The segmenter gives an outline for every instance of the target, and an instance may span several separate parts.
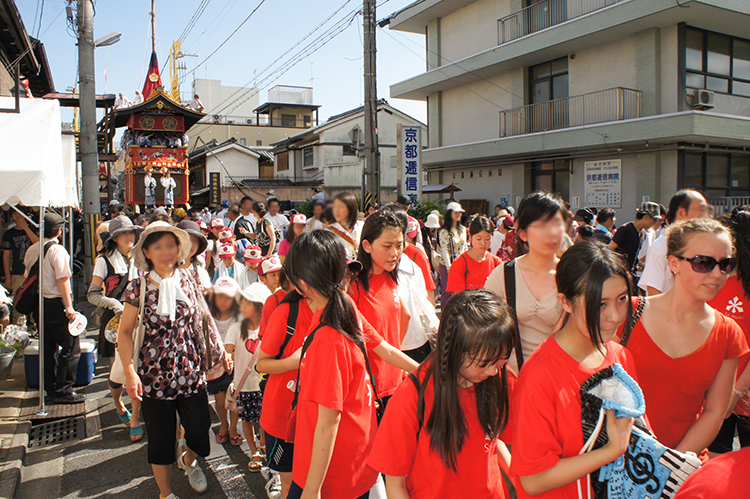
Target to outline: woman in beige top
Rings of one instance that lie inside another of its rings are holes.
[[[516,231],[522,256],[504,265],[498,266],[488,278],[485,287],[505,298],[505,270],[508,265],[515,271],[515,306],[522,347],[521,363],[531,355],[541,343],[556,331],[562,312],[557,296],[557,289],[555,279],[557,264],[559,260],[556,255],[562,244],[565,231],[563,201],[557,196],[548,192],[536,191],[525,197],[518,206],[516,222]],[[517,374],[519,368],[517,353],[513,351],[508,363]]]

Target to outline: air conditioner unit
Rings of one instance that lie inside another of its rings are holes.
[[[215,123],[219,123],[221,120],[221,116],[219,115],[215,115],[214,114],[213,119]]]
[[[692,106],[695,109],[702,110],[706,110],[714,108],[714,92],[700,89],[695,91],[693,95]]]

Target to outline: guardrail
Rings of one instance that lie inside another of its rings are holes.
[[[502,44],[561,23],[626,0],[544,0],[528,6],[523,9],[503,18],[498,21],[498,45]]]
[[[642,92],[620,87],[538,103],[507,110],[500,112],[500,137],[505,137],[612,121],[625,120],[641,117],[641,110]]]

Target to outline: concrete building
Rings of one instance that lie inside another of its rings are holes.
[[[426,71],[390,87],[391,97],[428,101],[429,145],[421,157],[431,185],[457,183],[464,198],[516,205],[521,196],[537,188],[557,191],[574,206],[614,207],[622,222],[632,219],[636,207],[645,199],[666,203],[677,189],[693,186],[719,206],[750,202],[750,67],[750,2],[729,0],[421,0],[390,16],[390,29],[426,34]]]
[[[363,106],[331,117],[323,124],[273,144],[274,148],[276,175],[300,181],[322,181],[326,192],[330,196],[342,191],[348,191],[359,194],[361,191],[364,160],[359,150],[364,145],[353,142],[352,137],[360,136],[364,126],[364,113]],[[396,198],[397,172],[395,159],[397,125],[412,126],[422,126],[423,134],[422,143],[426,143],[426,126],[419,121],[391,106],[384,100],[379,100],[378,105],[378,130],[380,155],[381,187],[380,199],[387,201]]]
[[[212,140],[221,143],[234,138],[239,144],[249,147],[258,147],[265,146],[299,133],[300,129],[309,128],[318,124],[318,110],[320,106],[313,104],[313,88],[305,87],[277,86],[268,91],[268,100],[260,105],[258,90],[253,88],[231,87],[222,86],[219,80],[196,80],[194,87],[204,105],[207,116],[190,131],[190,150]]]

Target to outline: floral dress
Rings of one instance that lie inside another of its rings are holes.
[[[202,307],[197,304],[204,298],[196,291],[197,287],[188,270],[178,269],[181,275],[181,287],[190,302],[177,301],[175,321],[171,321],[169,317],[161,316],[156,313],[159,296],[159,288],[146,276],[146,290],[144,310],[145,318],[145,332],[136,371],[142,382],[144,396],[161,400],[173,400],[197,395],[206,389],[206,373],[202,360],[205,354]],[[212,357],[211,365],[218,365],[222,361],[224,354],[224,347],[213,319],[209,313],[208,320]],[[126,288],[123,302],[139,308],[141,279],[133,279]]]

